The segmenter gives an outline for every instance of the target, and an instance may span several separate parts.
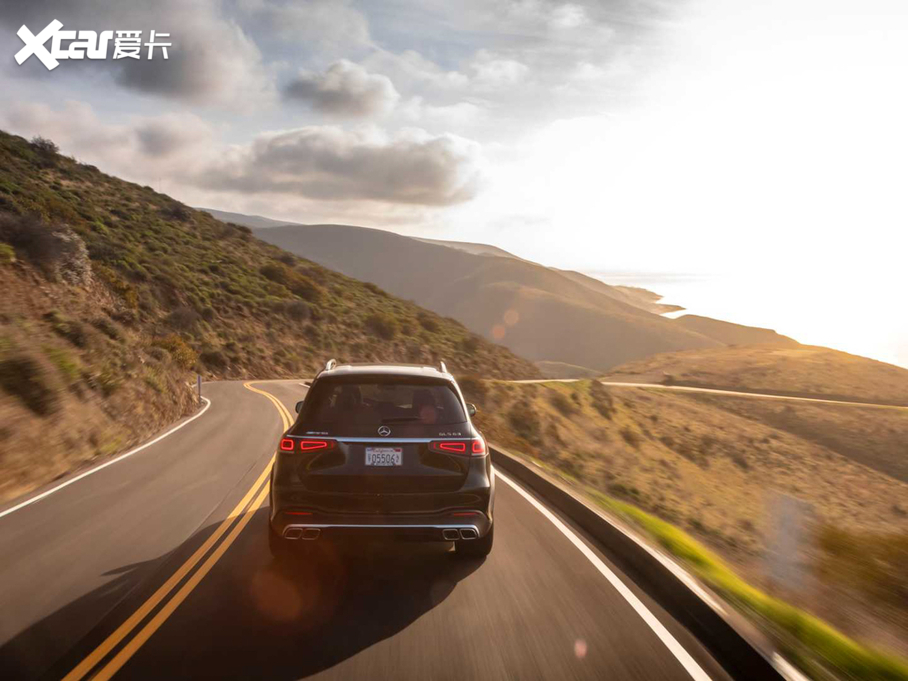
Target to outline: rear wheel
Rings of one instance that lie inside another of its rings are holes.
[[[462,540],[455,542],[455,548],[457,556],[470,557],[485,557],[490,553],[492,548],[494,527],[492,527],[485,536],[472,540]]]

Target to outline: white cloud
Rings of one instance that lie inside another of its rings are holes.
[[[402,117],[406,120],[426,126],[459,129],[472,126],[479,122],[484,116],[484,109],[470,102],[460,102],[449,105],[433,105],[426,103],[421,96],[415,96],[400,105],[398,109]]]
[[[342,117],[361,118],[389,113],[398,101],[399,95],[390,79],[383,75],[368,73],[363,67],[346,60],[341,60],[331,65],[323,74],[303,71],[284,88],[285,98],[306,102],[319,112]]]
[[[574,4],[567,4],[556,7],[552,13],[550,24],[556,28],[565,29],[575,28],[588,22],[588,18],[585,9],[581,6]]]
[[[196,180],[201,187],[245,193],[270,193],[303,196],[311,199],[365,201],[439,206],[464,202],[474,197],[482,185],[482,156],[479,144],[450,134],[434,136],[420,129],[405,129],[391,136],[375,128],[346,130],[333,126],[308,126],[303,128],[260,135],[248,145],[232,148],[230,152],[210,165]]]
[[[95,62],[66,61],[53,73],[56,79],[63,74],[80,75],[88,69],[107,69],[119,84],[130,89],[198,104],[212,104],[249,108],[274,101],[274,89],[259,49],[239,24],[225,16],[218,0],[197,0],[193,2],[178,0],[159,0],[153,3],[135,4],[109,0],[77,3],[64,0],[49,0],[39,3],[16,3],[0,12],[0,21],[15,30],[23,24],[33,27],[43,26],[56,17],[67,27],[98,30],[103,27],[142,29],[170,33],[169,59],[126,59]],[[31,60],[20,72],[44,77],[43,67]]]
[[[475,74],[475,85],[484,88],[496,88],[512,86],[522,82],[529,73],[529,67],[516,60],[502,57],[488,50],[479,50],[470,65]]]
[[[265,39],[272,40],[276,38],[328,52],[344,52],[357,47],[370,46],[372,42],[367,19],[361,12],[354,8],[349,0],[309,0],[303,2],[272,0],[237,0],[237,6],[244,18],[250,22],[252,30],[261,31]]]

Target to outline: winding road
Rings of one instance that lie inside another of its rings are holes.
[[[305,395],[305,387],[296,381],[206,383],[207,409],[134,452],[53,485],[17,505],[0,510],[0,679],[296,679],[300,678],[437,679],[730,679],[704,646],[625,575],[604,549],[505,475],[497,474],[496,545],[487,560],[456,559],[448,544],[395,544],[334,547],[322,544],[305,560],[276,563],[267,550],[268,476],[277,438],[290,421],[292,405]]]

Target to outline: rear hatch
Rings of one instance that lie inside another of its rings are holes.
[[[455,492],[464,485],[470,462],[470,452],[444,451],[451,446],[437,444],[443,442],[468,442],[474,434],[452,383],[427,376],[361,375],[324,378],[314,383],[306,400],[300,418],[288,434],[297,439],[296,472],[302,486],[313,492],[361,495],[409,494]]]

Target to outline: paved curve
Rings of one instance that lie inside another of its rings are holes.
[[[767,393],[736,391],[728,389],[709,388],[690,386],[649,383],[614,381],[608,381],[600,380],[601,385],[617,387],[642,388],[722,395],[729,396],[793,401],[887,409],[908,410],[908,405],[885,404],[832,399],[828,398],[817,398]],[[509,381],[515,383],[550,383],[554,382],[565,383],[577,382],[583,379],[528,379]]]
[[[276,564],[267,552],[267,470],[285,418],[274,400],[230,381],[205,385],[212,403],[208,413],[153,445],[0,519],[0,679],[56,678],[187,679],[408,678],[459,679],[536,678],[689,679],[701,669],[703,678],[729,679],[701,644],[615,567],[601,549],[586,538],[584,552],[519,492],[499,479],[496,504],[496,544],[488,560],[456,560],[444,544],[345,547],[338,551],[321,546],[312,559]],[[288,408],[305,393],[299,382],[256,382]],[[603,562],[655,618],[649,624],[589,558]],[[666,645],[666,637],[676,642],[674,653]]]

